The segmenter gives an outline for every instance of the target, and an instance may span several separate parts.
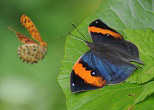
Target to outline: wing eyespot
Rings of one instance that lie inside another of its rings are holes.
[[[96,74],[93,70],[91,73],[91,76],[96,76]]]
[[[109,34],[104,34],[108,37],[111,35]]]
[[[97,24],[98,24],[98,21],[94,22]]]
[[[73,84],[72,82],[72,86],[75,86],[74,82]]]

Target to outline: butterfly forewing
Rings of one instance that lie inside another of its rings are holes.
[[[7,28],[15,32],[18,39],[21,43],[26,44],[37,44],[35,41],[22,34],[21,34],[13,29],[9,27]]]
[[[39,32],[38,31],[36,27],[30,18],[24,14],[20,17],[20,21],[22,25],[26,28],[32,37],[33,38],[39,42],[43,42],[42,37],[41,37]]]

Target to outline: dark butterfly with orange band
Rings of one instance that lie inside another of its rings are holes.
[[[132,64],[129,62],[136,62],[140,64],[143,64],[139,57],[139,54],[137,46],[132,43],[128,41],[124,40],[123,36],[108,26],[100,20],[99,19],[94,21],[89,25],[88,29],[90,34],[93,41],[94,42],[90,42],[85,40],[86,45],[90,48],[90,50],[81,56],[75,64],[72,70],[70,78],[70,82],[71,92],[79,92],[101,88],[109,84],[117,84],[126,80],[133,72],[138,66],[134,65],[136,64]]]

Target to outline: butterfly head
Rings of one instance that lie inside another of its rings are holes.
[[[47,43],[45,42],[40,42],[40,46],[44,46],[47,47]]]
[[[86,45],[90,48],[92,47],[93,43],[94,42],[85,41]]]

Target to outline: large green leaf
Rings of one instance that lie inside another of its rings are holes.
[[[80,110],[94,110],[98,109],[103,110],[107,108],[112,110],[115,109],[125,109],[125,110],[132,106],[134,106],[134,99],[136,98],[135,96],[139,95],[141,91],[142,87],[141,85],[132,84],[124,83],[120,85],[110,86],[108,86],[102,89],[100,89],[96,91],[92,90],[94,91],[85,92],[77,94],[72,94],[71,95],[69,91],[68,93],[70,94],[67,98],[67,105],[68,109],[75,110],[75,109]]]
[[[148,62],[151,56],[148,56],[150,54],[150,50],[148,47],[146,48],[143,46],[151,45],[152,40],[150,44],[145,45],[145,42],[142,40],[144,36],[140,37],[141,33],[135,34],[139,36],[134,39],[132,37],[136,36],[128,33],[135,32],[137,32],[132,30],[136,29],[140,29],[144,30],[148,28],[154,29],[154,22],[151,21],[154,19],[153,9],[151,0],[143,1],[145,0],[136,1],[138,0],[103,0],[103,1],[99,8],[94,15],[88,18],[82,23],[80,25],[78,28],[82,34],[86,35],[88,40],[92,39],[89,37],[87,29],[89,24],[94,20],[98,18],[102,20],[111,27],[115,29],[123,35],[127,35],[125,36],[124,36],[126,40],[130,40],[138,46],[139,46],[139,50],[141,51],[141,58],[145,64],[142,68],[139,68],[133,73],[137,75],[135,75],[129,80],[126,81],[131,82],[140,83],[145,82],[153,78],[153,70],[148,72],[148,69],[151,69],[152,65],[152,63],[148,63],[146,57],[147,55],[148,57]],[[143,85],[123,83],[117,85],[107,86],[98,90],[95,90],[81,93],[77,94],[71,94],[70,89],[70,73],[72,69],[73,66],[79,57],[88,50],[88,48],[83,41],[71,36],[68,36],[66,41],[65,48],[65,53],[64,58],[62,62],[62,66],[60,76],[59,74],[58,80],[66,96],[67,105],[68,109],[74,110],[75,109],[82,109],[80,110],[87,109],[93,110],[100,109],[123,109],[135,107],[134,102],[137,97],[142,91],[142,89]],[[77,36],[81,36],[80,34],[75,31],[71,32]],[[147,73],[151,74],[149,78],[146,74],[142,71],[146,71]],[[144,54],[144,49],[147,49],[148,55]],[[147,76],[144,80],[144,76],[140,79],[139,76],[143,75]],[[140,108],[142,105],[142,103],[136,106]],[[144,32],[142,33],[146,34],[148,30]],[[137,43],[138,40],[141,43]],[[143,45],[142,44],[141,46],[142,42],[144,42]],[[129,31],[124,31],[124,30],[128,30]],[[145,39],[147,39],[147,35]],[[154,100],[152,100],[153,102],[154,104]],[[140,74],[138,73],[143,72]],[[151,37],[153,36],[148,36]],[[144,68],[143,70],[141,69]],[[151,108],[152,110],[152,105]]]

